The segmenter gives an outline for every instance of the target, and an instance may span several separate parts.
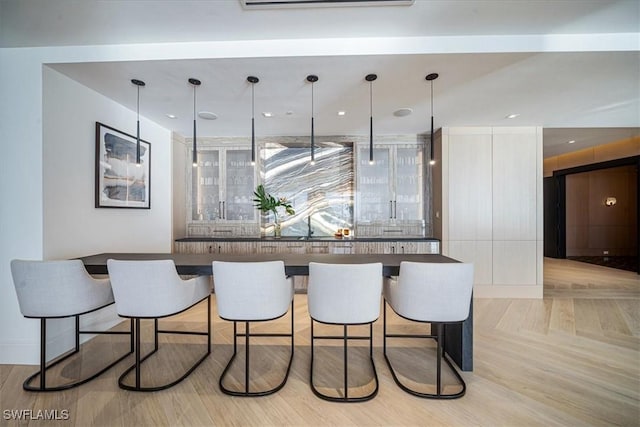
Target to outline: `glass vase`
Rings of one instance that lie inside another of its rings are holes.
[[[274,209],[273,213],[274,217],[274,238],[280,238],[281,236],[281,226],[277,212]]]

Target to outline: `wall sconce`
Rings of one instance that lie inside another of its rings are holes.
[[[617,204],[617,200],[616,197],[607,197],[605,200],[605,206],[610,207],[612,207]]]

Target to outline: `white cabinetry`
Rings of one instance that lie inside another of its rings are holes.
[[[196,167],[187,166],[187,236],[206,236],[257,235],[259,218],[252,202],[253,194],[257,181],[256,167],[251,164],[251,149],[243,146],[223,147],[200,142],[198,149],[198,163]]]
[[[466,128],[442,128],[441,141],[437,146],[438,172],[441,178],[442,199],[434,207],[434,212],[441,212],[441,219],[433,221],[442,234],[434,233],[442,238],[442,254],[462,261],[474,263],[474,292],[475,297],[542,298],[542,129],[537,127],[470,127]]]

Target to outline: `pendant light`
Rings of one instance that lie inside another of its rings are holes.
[[[315,151],[314,128],[314,83],[318,81],[318,75],[308,75],[306,79],[311,83],[311,159],[310,164],[313,165],[315,164]]]
[[[145,86],[145,82],[137,79],[132,79],[131,82],[137,86],[137,120],[136,143],[136,166],[140,167],[141,163],[141,157],[140,136],[140,122],[139,118],[140,102],[140,87]]]
[[[377,74],[368,74],[364,79],[369,82],[370,102],[370,130],[369,153],[369,164],[374,164],[373,147],[373,127],[372,104],[372,82],[377,79]]]
[[[251,83],[252,95],[252,107],[251,130],[251,165],[255,165],[256,154],[255,133],[255,121],[254,90],[255,83],[259,82],[258,78],[254,76],[248,76],[247,79],[248,82]]]
[[[430,143],[430,159],[429,164],[433,166],[436,162],[434,156],[434,128],[433,105],[433,81],[439,77],[438,73],[431,73],[426,76],[425,79],[430,82],[430,100],[431,120]]]
[[[193,167],[197,167],[198,163],[197,158],[197,149],[196,116],[196,90],[197,86],[201,85],[201,81],[197,79],[193,78],[189,78],[188,82],[193,85],[193,146],[192,159]]]

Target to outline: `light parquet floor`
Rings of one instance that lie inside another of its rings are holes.
[[[474,304],[474,372],[462,373],[468,385],[467,395],[455,401],[436,401],[417,398],[402,392],[394,383],[382,356],[381,319],[374,326],[374,357],[380,381],[379,395],[370,402],[354,404],[329,403],[316,398],[309,388],[309,324],[305,295],[296,295],[295,310],[296,348],[291,374],[286,386],[277,394],[261,398],[228,397],[219,391],[217,381],[231,353],[232,325],[219,319],[213,310],[214,345],[212,354],[188,379],[168,390],[154,393],[125,392],[117,387],[117,377],[132,361],[131,357],[95,381],[69,391],[54,393],[25,393],[21,387],[22,381],[34,370],[34,366],[0,365],[0,425],[131,426],[163,426],[339,425],[568,426],[640,426],[640,276],[634,273],[565,260],[544,259],[545,291],[543,300],[513,299],[475,299]],[[170,376],[199,356],[203,348],[196,337],[176,336],[162,339],[160,354],[150,364],[158,377]],[[255,339],[251,359],[257,385],[272,384],[284,373],[288,351],[286,340],[269,341]],[[84,358],[64,365],[59,372],[71,378],[100,360],[126,348],[121,338],[95,339],[83,348]],[[328,392],[342,379],[340,343],[321,342],[316,357],[320,359],[316,372],[318,385]],[[430,381],[430,373],[418,373],[423,360],[431,361],[428,349],[397,339],[390,357],[403,366],[400,370]],[[371,373],[367,365],[367,348],[360,346],[351,353],[353,371],[352,386],[365,392],[371,387]],[[33,417],[41,410],[68,410],[69,419],[56,421],[29,420],[17,421],[7,419],[7,410],[32,410]],[[181,328],[201,328],[204,311],[201,307],[181,316],[170,326]],[[289,319],[285,317],[271,325],[254,326],[254,331],[271,330],[286,331]],[[242,378],[243,353],[228,382]],[[394,327],[409,331],[417,331],[391,318]],[[142,378],[153,379],[147,369]]]

